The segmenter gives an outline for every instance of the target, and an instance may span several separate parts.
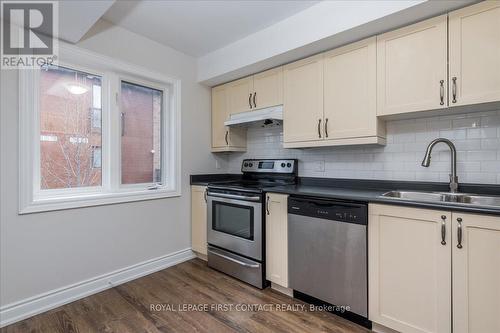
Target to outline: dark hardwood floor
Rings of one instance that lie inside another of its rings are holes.
[[[307,304],[283,295],[268,288],[262,291],[254,288],[228,276],[208,268],[203,260],[195,259],[189,261],[74,302],[0,329],[0,333],[29,332],[194,332],[355,332],[369,332],[366,329],[327,312],[309,312]],[[305,309],[281,311],[284,306],[298,308],[304,305]],[[248,305],[252,307],[246,311],[239,311]],[[197,305],[197,309],[189,309],[190,304]],[[216,309],[217,303],[227,308]],[[156,306],[157,310],[150,307]]]

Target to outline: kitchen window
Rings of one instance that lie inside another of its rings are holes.
[[[161,129],[163,92],[157,89],[125,81],[121,81],[121,100],[120,98],[121,111],[120,115],[121,119],[121,184],[135,184],[153,183],[161,185],[161,157],[162,133]]]
[[[65,57],[57,65],[45,66],[36,70],[20,71],[20,140],[22,151],[20,158],[21,213],[25,213],[167,197],[180,195],[180,131],[179,115],[180,107],[180,82],[134,66],[101,56],[93,55],[72,46],[63,46]]]

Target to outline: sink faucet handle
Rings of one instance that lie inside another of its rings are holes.
[[[456,193],[458,190],[458,176],[451,174],[449,174],[450,180],[450,190],[452,193]]]

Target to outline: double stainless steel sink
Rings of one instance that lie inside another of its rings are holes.
[[[434,202],[453,203],[474,205],[481,206],[487,206],[500,207],[500,196],[487,196],[475,194],[445,192],[429,192],[407,191],[390,191],[382,195],[382,197],[414,201],[427,201]]]

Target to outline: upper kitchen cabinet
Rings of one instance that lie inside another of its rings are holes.
[[[283,104],[283,67],[279,67],[254,75],[253,78],[253,83],[254,93],[252,97],[253,109],[260,109],[279,105]]]
[[[227,119],[229,115],[228,106],[228,84],[212,88],[212,152],[244,151],[246,150],[246,131],[241,128],[230,128],[224,125],[224,123]]]
[[[284,70],[284,128],[283,139],[285,148],[295,148],[359,144],[385,144],[385,126],[382,120],[377,119],[376,104],[376,39],[373,37],[315,56],[287,65]]]
[[[232,114],[255,110],[283,104],[283,68],[279,67],[231,82],[227,84],[228,112]]]
[[[248,111],[253,108],[253,97],[254,93],[253,84],[253,76],[252,76],[234,81],[227,84],[228,113],[231,114],[243,112]]]
[[[457,10],[449,14],[449,86],[450,106],[500,101],[500,1],[485,1],[480,3]]]
[[[376,108],[376,38],[372,37],[328,52],[324,56],[324,136],[326,140],[334,140],[367,137],[385,136],[385,126],[383,122],[377,119]]]
[[[323,137],[323,53],[286,65],[283,70],[284,80],[283,127],[283,139],[284,143],[312,141],[324,138]]]
[[[388,32],[377,37],[377,114],[381,116],[444,108],[447,106],[447,16],[443,15],[396,30]],[[480,53],[484,51],[479,48],[473,52]]]
[[[496,216],[459,213],[454,212],[452,220],[454,241],[452,245],[453,249],[453,264],[452,268],[453,274],[453,333],[500,332],[500,217]]]

